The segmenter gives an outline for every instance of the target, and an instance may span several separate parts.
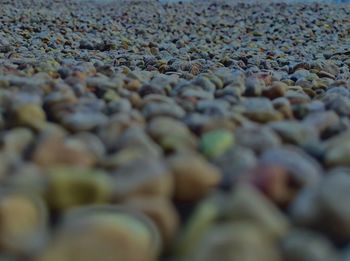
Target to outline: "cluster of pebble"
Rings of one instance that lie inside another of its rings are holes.
[[[221,2],[162,4],[155,1],[138,1],[104,4],[54,0],[17,1],[1,0],[0,27],[0,260],[70,261],[152,261],[156,260],[219,261],[325,261],[350,260],[350,74],[349,70],[350,60],[350,7],[341,5],[233,4]]]

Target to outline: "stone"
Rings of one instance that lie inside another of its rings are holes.
[[[87,169],[76,167],[56,167],[48,170],[45,174],[47,181],[47,189],[45,194],[49,205],[51,208],[57,211],[64,211],[71,208],[83,205],[92,204],[99,204],[108,202],[111,198],[113,191],[113,180],[102,171],[91,169]]]
[[[282,119],[282,115],[277,111],[273,108],[271,101],[266,98],[248,98],[243,101],[242,105],[243,105],[245,110],[243,114],[250,119],[257,122],[264,123],[271,121],[281,120]]]
[[[87,144],[80,140],[72,138],[65,138],[58,135],[54,135],[43,133],[39,137],[37,142],[35,145],[31,154],[31,158],[34,162],[40,166],[45,167],[68,165],[83,166],[87,167],[92,166],[96,163],[97,159],[95,154],[91,151],[89,149]]]
[[[235,130],[235,135],[237,143],[243,147],[251,149],[258,154],[268,149],[273,148],[279,147],[281,144],[281,140],[271,129],[267,127],[263,127],[256,125],[257,126],[240,127]]]
[[[337,252],[335,248],[332,244],[326,237],[319,233],[307,230],[296,229],[290,232],[282,241],[282,252],[284,260],[289,261],[327,261],[338,260]]]
[[[186,260],[194,260],[196,261],[203,260],[207,261],[212,260],[241,260],[254,261],[252,260],[275,261],[280,260],[279,254],[277,249],[271,241],[264,234],[258,227],[253,224],[246,222],[236,222],[232,223],[215,225],[206,233],[201,241],[193,251],[192,255],[189,255]]]
[[[251,96],[260,96],[263,91],[265,87],[265,82],[260,79],[256,77],[250,77],[246,79],[245,84],[245,90],[244,95],[248,97]]]
[[[133,260],[141,260],[150,261],[155,260],[161,248],[160,241],[160,236],[154,224],[147,218],[139,212],[133,212],[125,208],[108,205],[106,206],[100,206],[80,208],[68,213],[49,246],[45,250],[38,259],[39,261],[77,260],[77,261],[102,259],[107,261],[118,260],[132,261]]]
[[[0,242],[4,252],[6,251],[14,253],[18,252],[29,253],[39,250],[45,244],[48,225],[47,212],[44,204],[40,198],[34,195],[8,190],[1,191],[0,208],[1,225],[0,227],[1,233]]]
[[[45,123],[46,119],[46,115],[43,109],[39,106],[35,104],[25,104],[21,105],[17,106],[19,107],[14,108],[13,114],[14,120],[14,125],[19,126],[27,127],[31,128],[35,130],[42,128]]]
[[[113,197],[118,200],[120,200],[134,196],[157,196],[169,198],[173,196],[174,190],[174,179],[167,167],[161,161],[154,159],[145,157],[141,159],[129,160],[125,162],[116,170],[112,174],[114,189],[114,193]]]
[[[242,181],[247,182],[254,185],[258,189],[268,198],[274,203],[279,206],[284,207],[288,206],[293,200],[299,191],[290,182],[290,177],[289,173],[285,169],[280,166],[276,166],[272,164],[270,165],[257,165],[257,167],[251,170],[248,175],[241,178]]]
[[[156,117],[150,121],[148,125],[147,130],[151,137],[156,140],[161,147],[165,150],[180,150],[184,148],[184,147],[189,148],[195,149],[197,146],[197,140],[196,136],[192,134],[186,125],[182,122],[178,120],[172,118],[166,117]]]
[[[240,184],[235,187],[229,195],[227,199],[226,207],[222,210],[221,217],[222,219],[232,221],[239,221],[250,222],[260,227],[272,241],[279,239],[285,235],[289,228],[289,222],[286,216],[281,212],[262,194],[253,187],[246,184]]]
[[[3,144],[3,149],[8,152],[18,154],[24,156],[25,153],[34,140],[34,135],[29,129],[23,128],[15,128],[10,131],[6,131],[1,139]]]
[[[283,97],[288,87],[285,83],[276,81],[274,82],[273,82],[271,86],[267,88],[262,91],[262,95],[272,100],[279,97]]]
[[[94,129],[98,127],[99,126],[103,125],[107,122],[107,118],[104,114],[96,112],[75,112],[77,113],[70,114],[65,117],[64,118],[62,123],[68,130],[76,132],[81,131],[89,131]]]
[[[128,207],[144,214],[150,218],[155,224],[159,230],[161,234],[163,243],[166,250],[169,250],[173,243],[176,238],[177,232],[179,228],[180,222],[179,217],[175,208],[171,201],[168,199],[160,197],[135,197],[127,200],[124,204]]]
[[[170,156],[167,160],[169,167],[174,176],[175,188],[174,196],[176,200],[182,201],[186,201],[191,202],[199,200],[219,184],[221,177],[219,170],[214,166],[198,155],[190,153],[184,153],[182,154],[177,154]]]
[[[350,238],[348,204],[347,198],[349,191],[349,187],[350,181],[348,173],[342,173],[340,172],[326,177],[317,187],[304,189],[300,194],[292,205],[291,208],[292,217],[298,224],[305,225],[316,228],[325,233],[336,242],[341,243],[347,242]]]
[[[224,187],[229,187],[233,184],[242,176],[243,176],[256,166],[258,161],[253,151],[247,148],[240,146],[234,146],[221,156],[213,160],[213,163],[221,170],[223,178],[221,184]]]
[[[279,135],[284,143],[288,143],[292,144],[301,145],[309,143],[313,143],[318,141],[319,135],[318,130],[312,126],[295,121],[277,121],[279,122],[274,122],[269,124],[268,126]]]
[[[268,165],[273,164],[271,165],[279,166],[286,170],[290,175],[290,177],[293,181],[293,183],[296,187],[301,186],[313,186],[317,184],[320,180],[322,176],[322,169],[318,162],[310,156],[298,148],[289,146],[284,146],[286,147],[277,148],[266,151],[261,156],[259,163],[263,165],[267,164]]]
[[[209,158],[216,158],[222,155],[223,154],[233,145],[234,141],[234,137],[232,133],[228,131],[224,130],[216,130],[205,133],[201,138],[201,140],[199,145],[201,150],[203,154]]]

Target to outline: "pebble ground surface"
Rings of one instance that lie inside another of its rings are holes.
[[[155,1],[123,1],[100,4],[89,2],[24,0],[18,1],[0,0],[0,260],[70,261],[153,261],[158,260],[179,261],[346,261],[350,259],[350,5],[265,3],[246,4],[215,2],[161,4]]]

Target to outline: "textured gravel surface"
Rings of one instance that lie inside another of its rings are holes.
[[[152,261],[156,260],[219,261],[315,261],[350,260],[350,71],[350,5],[264,3],[244,4],[205,1],[201,3],[163,4],[153,1],[131,1],[98,4],[74,1],[0,1],[0,260],[77,261]]]

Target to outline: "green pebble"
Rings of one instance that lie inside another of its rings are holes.
[[[209,158],[216,158],[220,156],[226,152],[233,144],[234,142],[234,137],[232,133],[226,130],[214,130],[216,131],[211,131],[203,135],[200,144],[200,149],[204,155],[208,157]]]

